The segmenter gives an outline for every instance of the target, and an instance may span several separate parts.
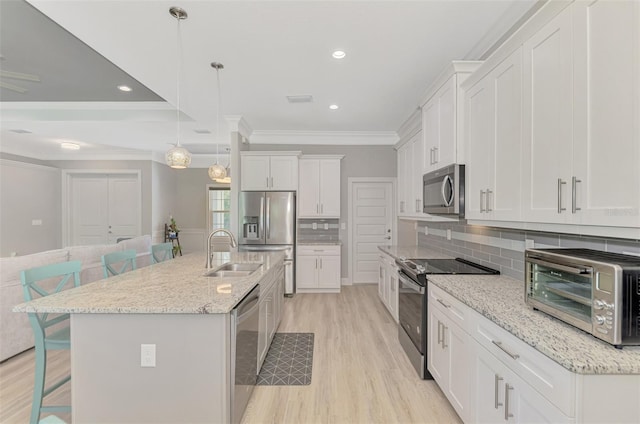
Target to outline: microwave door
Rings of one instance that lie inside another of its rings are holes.
[[[241,192],[239,200],[239,221],[240,225],[239,244],[247,245],[260,244],[265,244],[265,222],[266,200],[265,192]]]

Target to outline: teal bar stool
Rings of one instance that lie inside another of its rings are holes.
[[[174,258],[173,253],[173,242],[167,242],[165,243],[156,244],[151,247],[152,259],[152,263],[156,264],[162,262],[166,260],[172,259]]]
[[[61,314],[49,319],[48,313],[28,313],[30,323],[34,332],[35,344],[35,358],[36,362],[33,398],[30,419],[30,424],[36,424],[42,412],[71,412],[71,405],[42,406],[43,398],[71,380],[70,374],[45,389],[46,361],[48,350],[70,350],[70,330],[69,325],[57,330],[47,333],[47,329],[52,326],[69,320],[69,314]],[[43,266],[22,271],[21,279],[25,301],[30,301],[34,299],[33,295],[36,294],[42,297],[57,293],[64,289],[73,277],[72,283],[74,287],[80,287],[80,279],[81,261],[76,261],[67,262]],[[59,278],[60,280],[52,290],[45,289],[42,284],[46,283],[47,287],[55,283]]]
[[[136,251],[132,249],[123,251],[115,252],[108,254],[102,255],[102,262],[104,274],[104,278],[121,274],[124,272],[136,269]],[[119,268],[115,265],[122,263]]]

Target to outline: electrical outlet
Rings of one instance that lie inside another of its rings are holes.
[[[141,367],[156,367],[156,344],[141,344]]]
[[[428,228],[426,225],[424,228],[424,235],[428,235]]]
[[[317,230],[318,226],[317,228],[317,223],[313,222],[315,223],[312,223],[312,228],[313,230]]]
[[[42,221],[41,219],[33,219],[32,222],[32,226],[41,226],[43,222]]]
[[[451,240],[452,236],[451,229],[447,229],[446,234],[446,236],[447,240]]]
[[[329,225],[328,223],[324,223],[324,230],[328,230],[329,229]]]

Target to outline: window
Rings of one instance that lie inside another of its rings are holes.
[[[209,210],[208,214],[209,226],[210,231],[214,229],[222,228],[230,230],[230,188],[210,187],[208,192],[209,196],[208,200]],[[226,237],[225,233],[218,233],[213,237]]]

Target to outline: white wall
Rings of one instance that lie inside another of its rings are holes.
[[[397,166],[396,153],[393,146],[354,146],[332,145],[276,145],[256,144],[250,146],[250,150],[255,151],[300,151],[304,154],[337,154],[345,156],[341,162],[341,214],[340,223],[348,223],[348,177],[396,177],[396,170]],[[342,278],[348,278],[349,244],[348,235],[349,231],[348,227],[344,230],[340,230],[340,236],[342,243]]]
[[[0,159],[0,256],[5,257],[15,252],[16,255],[24,255],[61,247],[61,170],[52,167],[12,160]],[[42,225],[33,225],[32,220],[40,220]]]
[[[164,242],[164,224],[169,222],[169,217],[173,212],[175,202],[176,186],[176,174],[179,170],[175,170],[164,164],[153,162],[151,164],[152,175],[151,182],[151,197],[152,207],[151,226],[152,230],[151,235],[153,244]]]

